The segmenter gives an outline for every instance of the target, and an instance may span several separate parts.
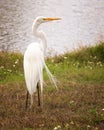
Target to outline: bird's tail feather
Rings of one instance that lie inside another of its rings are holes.
[[[53,83],[55,86],[57,90],[58,88],[56,83],[56,79],[55,78],[50,71],[47,66],[45,62],[44,61],[44,66],[45,68],[49,78],[52,84]]]

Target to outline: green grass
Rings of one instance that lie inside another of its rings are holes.
[[[44,109],[42,112],[37,106],[37,93],[35,99],[34,106],[33,110],[26,111],[24,107],[25,103],[26,93],[26,87],[24,79],[23,68],[23,55],[19,53],[0,52],[0,110],[0,128],[10,130],[21,130],[19,129],[28,130],[52,130],[56,127],[57,130],[103,130],[104,126],[104,101],[103,103],[104,97],[104,43],[101,43],[93,47],[85,47],[67,54],[62,55],[46,59],[46,63],[52,73],[57,79],[58,91],[56,91],[55,87],[51,84],[44,69],[44,79],[46,84],[44,84]]]

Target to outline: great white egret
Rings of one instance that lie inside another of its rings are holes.
[[[41,17],[38,17],[34,20],[32,28],[33,34],[36,37],[40,39],[40,42],[35,42],[28,45],[30,46],[28,46],[26,51],[24,55],[24,73],[26,82],[27,90],[26,107],[27,109],[28,101],[28,96],[30,93],[31,99],[31,103],[30,107],[32,107],[33,103],[33,97],[34,91],[35,93],[37,89],[38,90],[38,104],[40,107],[40,94],[39,92],[41,92],[41,102],[43,105],[43,67],[45,67],[47,73],[51,81],[53,81],[54,85],[57,87],[56,83],[53,76],[49,70],[46,64],[45,65],[45,60],[44,58],[47,46],[46,38],[44,32],[43,32],[40,30],[38,30],[39,25],[43,23],[55,20],[60,20],[60,18],[48,18],[40,16]],[[40,88],[40,91],[39,90]]]

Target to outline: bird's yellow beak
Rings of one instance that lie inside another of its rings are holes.
[[[43,20],[48,21],[59,20],[61,20],[61,18],[43,18]]]

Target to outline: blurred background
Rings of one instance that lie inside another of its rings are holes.
[[[61,21],[51,22],[52,23],[43,24],[40,28],[46,33],[48,45],[47,54],[53,55],[54,54],[61,54],[67,52],[65,51],[70,51],[77,48],[81,46],[86,46],[93,45],[100,42],[100,41],[104,41],[104,0],[83,0],[85,1],[79,0],[28,0],[0,0],[0,51],[4,50],[24,52],[28,44],[36,40],[34,38],[32,35],[32,30],[31,30],[34,19],[38,16],[57,17],[61,17],[62,19]]]

